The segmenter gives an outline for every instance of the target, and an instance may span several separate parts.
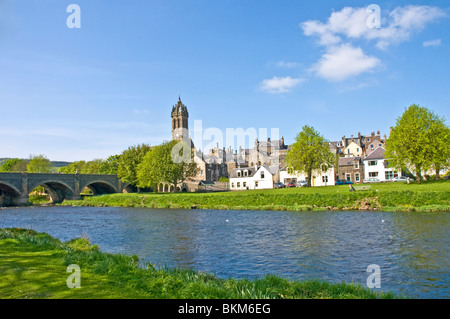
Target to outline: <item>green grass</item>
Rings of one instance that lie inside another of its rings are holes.
[[[399,211],[420,211],[424,212],[433,211],[450,212],[450,181],[439,181],[405,184],[407,183],[385,183],[371,184],[370,190],[362,190],[350,193],[347,185],[307,188],[293,188],[262,190],[252,190],[240,192],[211,193],[145,194],[114,194],[90,197],[80,201],[65,201],[62,205],[83,206],[147,207],[154,208],[190,208],[194,206],[200,209],[226,209],[249,210],[286,210],[291,211],[314,210],[370,210]]]
[[[401,297],[390,292],[384,293],[375,292],[354,283],[329,283],[317,280],[300,281],[291,281],[277,276],[271,275],[255,280],[220,279],[211,274],[197,272],[193,270],[171,269],[157,269],[149,264],[144,268],[138,266],[139,257],[120,254],[109,254],[101,252],[98,246],[91,246],[88,240],[81,238],[64,243],[46,234],[24,229],[0,229],[0,298],[24,299],[28,298],[51,299],[67,299],[71,298],[84,299],[136,299],[140,298],[161,299],[314,299],[318,298],[343,299],[372,299]],[[69,275],[66,271],[69,264],[77,264],[81,270],[81,288],[68,289],[66,282]]]

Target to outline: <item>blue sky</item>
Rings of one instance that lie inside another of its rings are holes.
[[[156,145],[170,138],[170,112],[179,95],[190,112],[190,129],[195,120],[202,120],[203,129],[217,128],[225,132],[226,128],[268,128],[277,128],[287,143],[291,143],[304,124],[311,125],[329,140],[333,141],[360,132],[364,134],[379,130],[383,136],[408,105],[419,104],[448,119],[450,102],[449,88],[450,78],[450,4],[446,1],[318,1],[238,1],[186,0],[182,1],[30,0],[17,1],[0,0],[0,157],[27,157],[31,154],[44,154],[52,160],[90,160],[120,153],[129,146],[141,143]],[[375,3],[381,10],[380,29],[368,28],[366,7]],[[65,10],[72,2],[80,6],[81,28],[68,28],[66,22],[70,14]]]

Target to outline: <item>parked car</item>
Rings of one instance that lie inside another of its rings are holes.
[[[363,183],[378,183],[381,181],[377,178],[371,177],[369,178],[365,178],[363,181]]]
[[[342,180],[338,179],[335,183],[335,185],[342,185],[353,184],[353,182],[345,180]]]
[[[293,182],[289,182],[287,185],[287,187],[296,187],[296,184]]]
[[[282,182],[278,182],[274,184],[274,188],[285,188],[286,187]]]
[[[302,180],[298,181],[298,186],[301,187],[306,187],[307,185],[307,181],[305,180]]]
[[[404,176],[400,176],[396,177],[390,180],[393,182],[407,182],[408,178]]]

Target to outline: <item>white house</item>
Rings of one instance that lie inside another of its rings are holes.
[[[389,181],[393,178],[401,175],[401,173],[399,174],[396,169],[388,167],[388,161],[384,157],[385,149],[379,146],[364,158],[365,180],[372,179],[376,179],[381,182]]]
[[[254,166],[256,167],[237,168],[233,169],[230,175],[229,181],[230,185],[230,190],[242,190],[265,189],[271,189],[274,187],[274,183],[279,181],[279,170],[277,166]]]
[[[334,167],[330,167],[327,171],[324,172],[320,170],[316,170],[312,172],[311,187],[321,186],[327,186],[335,184],[335,171]],[[305,173],[294,172],[290,173],[287,169],[283,169],[285,170],[280,171],[280,181],[285,185],[292,181],[297,184],[298,182],[303,180],[307,180],[307,177]]]

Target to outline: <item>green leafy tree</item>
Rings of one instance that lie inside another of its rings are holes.
[[[50,160],[43,155],[41,155],[43,154],[35,156],[31,156],[30,162],[28,163],[27,168],[27,172],[32,173],[52,173],[53,171],[53,167]]]
[[[28,161],[23,159],[13,158],[9,159],[0,166],[0,172],[26,172],[27,170]]]
[[[99,170],[99,174],[104,174],[113,175],[117,174],[119,163],[119,161],[120,155],[111,155],[113,156],[109,156],[106,160],[101,163]]]
[[[193,158],[193,151],[184,141],[171,141],[155,147],[149,152],[145,156],[138,169],[138,186],[144,188],[150,187],[156,189],[158,184],[162,182],[172,183],[174,192],[177,192],[177,185],[182,184],[185,180],[198,174],[198,167]]]
[[[443,118],[433,123],[430,130],[430,134],[433,140],[431,150],[431,168],[435,170],[436,174],[436,179],[440,179],[440,169],[450,166],[450,128],[444,123],[444,119]]]
[[[83,171],[85,166],[86,166],[86,162],[84,161],[76,161],[71,163],[67,166],[59,168],[59,172],[66,174],[71,174],[80,173],[80,175]]]
[[[402,116],[397,119],[396,124],[392,129],[389,138],[386,143],[386,151],[384,156],[389,159],[389,166],[406,171],[414,171],[418,181],[421,181],[423,171],[431,168],[439,169],[448,162],[450,156],[449,149],[449,135],[448,127],[444,124],[444,119],[439,117],[427,108],[413,104],[405,110]]]
[[[330,151],[328,143],[312,126],[305,125],[300,133],[296,137],[295,141],[291,148],[286,155],[286,162],[288,167],[293,171],[305,173],[307,176],[307,180],[308,186],[311,186],[312,172],[319,169],[325,171],[335,163],[335,155]]]
[[[142,145],[132,146],[127,149],[123,151],[118,160],[117,175],[123,182],[127,182],[134,186],[137,186],[138,182],[137,174],[138,166],[148,151],[152,150],[150,146],[145,144],[140,144]]]

